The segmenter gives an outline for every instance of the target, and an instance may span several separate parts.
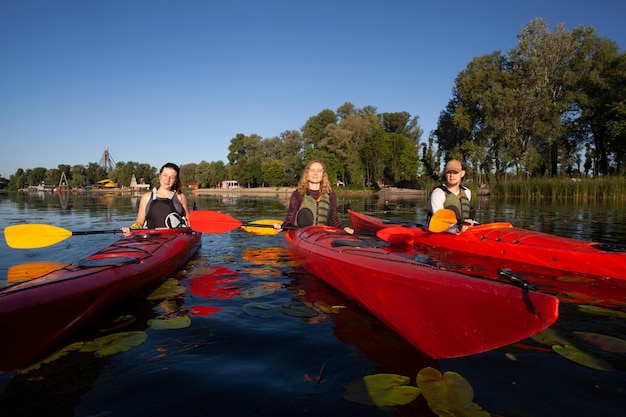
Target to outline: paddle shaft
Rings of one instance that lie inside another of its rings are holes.
[[[115,229],[111,230],[101,230],[81,231],[72,231],[72,236],[84,235],[101,234],[110,234],[121,233],[123,232],[119,229]]]

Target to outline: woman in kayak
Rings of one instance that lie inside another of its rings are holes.
[[[313,225],[329,225],[351,234],[355,232],[351,227],[343,227],[341,221],[338,219],[336,205],[336,195],[331,188],[326,170],[321,161],[313,160],[306,165],[297,188],[292,194],[290,198],[288,210],[283,226],[290,226],[303,227]],[[282,230],[281,224],[277,223],[273,226],[278,230]]]
[[[159,184],[152,191],[144,194],[141,199],[136,220],[130,227],[123,227],[121,229],[125,235],[131,235],[131,229],[137,229],[146,228],[150,229],[187,227],[187,219],[189,215],[187,200],[185,195],[181,191],[180,169],[176,164],[170,163],[166,163],[161,169],[159,173]]]
[[[468,188],[461,185],[461,181],[467,172],[463,169],[460,161],[454,159],[447,162],[444,172],[446,182],[434,188],[429,197],[429,220],[436,211],[443,209],[449,209],[455,212],[458,222],[458,224],[452,226],[446,231],[457,234],[465,231],[474,224],[475,211],[470,202],[471,198],[471,192]]]

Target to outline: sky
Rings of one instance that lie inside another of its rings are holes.
[[[8,178],[19,168],[57,168],[59,164],[75,165],[101,162],[106,146],[113,162],[141,162],[160,168],[166,161],[181,164],[227,160],[229,142],[239,133],[270,138],[291,130],[300,130],[309,118],[326,109],[335,110],[348,101],[358,108],[371,105],[381,112],[406,112],[418,118],[425,142],[449,100],[456,76],[475,57],[516,48],[519,31],[537,17],[545,19],[550,30],[562,22],[569,31],[580,26],[593,26],[599,36],[614,40],[622,52],[626,46],[626,3],[609,0],[582,1],[578,0],[472,0],[385,0],[230,0],[226,1],[156,0],[0,0],[0,176]]]

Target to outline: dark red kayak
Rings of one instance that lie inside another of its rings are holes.
[[[348,210],[354,228],[359,231],[377,231],[378,237],[392,244],[422,245],[426,247],[449,250],[522,263],[564,271],[626,280],[626,248],[615,245],[584,241],[516,228],[509,223],[503,222],[477,225],[458,235],[447,233],[434,233],[421,226],[400,224]]]
[[[135,296],[144,295],[185,264],[196,252],[200,246],[201,234],[189,230],[173,229],[135,231],[133,235],[121,239],[110,246],[80,261],[46,273],[41,277],[0,290],[0,327],[3,337],[0,347],[0,371],[8,371],[25,367],[79,331],[87,327],[113,307]]]
[[[285,243],[287,248],[304,268],[364,307],[421,351],[433,358],[449,358],[471,355],[511,344],[544,330],[558,318],[558,298],[524,288],[489,280],[480,279],[440,269],[391,253],[331,227],[312,226],[285,232]]]

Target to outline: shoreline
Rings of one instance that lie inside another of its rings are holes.
[[[209,188],[204,188],[191,190],[192,195],[244,195],[261,196],[276,195],[280,196],[291,195],[296,187],[259,187],[257,188],[235,188],[231,189]],[[351,195],[362,196],[370,196],[374,195],[387,196],[391,195],[406,196],[419,196],[427,194],[424,190],[405,189],[393,187],[387,187],[378,191],[368,190],[356,190],[334,189],[335,193],[339,196],[347,196]]]

